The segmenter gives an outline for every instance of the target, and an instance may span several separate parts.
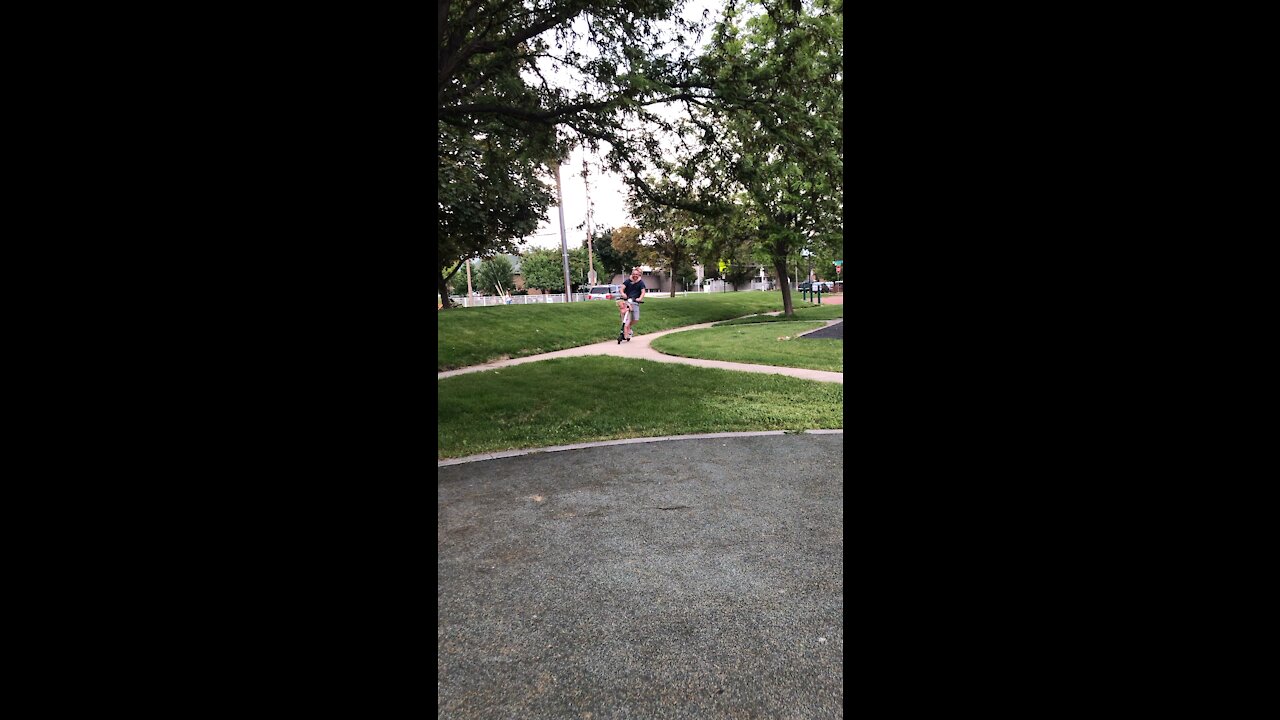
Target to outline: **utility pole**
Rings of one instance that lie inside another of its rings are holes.
[[[469,308],[469,303],[472,298],[472,292],[471,261],[469,257],[465,262],[466,263],[467,279],[467,297],[464,306]]]
[[[562,253],[565,288],[565,302],[570,302],[572,297],[572,288],[570,282],[569,264],[562,194],[560,172],[560,163],[558,160],[555,169],[555,176],[562,248]]]
[[[587,245],[589,261],[589,266],[588,283],[594,286],[597,282],[597,275],[594,269],[593,258],[593,241],[592,208],[589,189],[589,171],[584,147],[583,170],[584,187],[586,192],[586,205]]]

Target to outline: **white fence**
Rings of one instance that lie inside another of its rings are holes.
[[[565,294],[550,294],[548,295],[514,295],[509,298],[494,296],[473,297],[469,299],[462,296],[451,296],[450,299],[455,306],[472,307],[479,307],[503,305],[509,304],[516,305],[539,303],[565,303]],[[572,303],[586,300],[586,294],[576,292],[572,297]]]
[[[468,301],[464,296],[450,296],[452,303],[459,307],[481,307],[511,304],[518,305],[540,303],[565,303],[565,294],[545,294],[543,295],[513,295],[509,299],[497,296],[487,296],[473,297]],[[677,296],[691,294],[733,292],[735,286],[718,281],[712,281],[698,290],[676,292]],[[763,291],[779,289],[777,285],[772,279],[763,283],[757,280],[743,286],[742,290]],[[668,291],[650,291],[646,297],[646,301],[670,296]],[[586,293],[574,293],[571,302],[586,301]],[[794,284],[791,289],[795,292]]]
[[[727,292],[733,292],[737,290],[765,291],[778,289],[777,284],[771,280],[762,281],[758,280],[754,280],[739,287],[721,280],[709,280],[702,287],[702,292],[712,293]]]

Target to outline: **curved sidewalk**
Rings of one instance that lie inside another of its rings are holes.
[[[715,322],[710,322],[634,336],[631,341],[620,344],[613,340],[530,356],[451,370],[438,373],[438,380],[465,373],[486,371],[518,364],[555,358],[600,355],[627,357],[652,361],[685,364],[736,371],[786,375],[802,379],[843,384],[843,373],[796,368],[761,365],[682,357],[660,353],[650,347],[653,340],[672,333],[711,327]],[[809,332],[814,332],[843,321],[843,317],[823,322],[824,326]]]

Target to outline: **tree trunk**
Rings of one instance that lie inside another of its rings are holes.
[[[470,260],[464,259],[457,264],[452,270],[445,275],[444,268],[440,268],[440,274],[438,277],[438,289],[441,299],[442,309],[449,309],[456,306],[452,304],[449,298],[448,283],[463,265]]]
[[[450,309],[454,307],[450,299],[447,284],[447,280],[441,275],[438,279],[438,292],[439,290],[442,305],[441,309],[444,310]]]
[[[784,255],[781,259],[775,256],[774,261],[775,270],[778,272],[779,282],[782,292],[784,307],[784,316],[793,317],[794,313],[790,287],[787,274],[787,259]]]

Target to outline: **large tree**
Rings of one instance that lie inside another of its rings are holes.
[[[715,128],[716,143],[702,148],[708,161],[698,166],[718,180],[720,189],[740,189],[755,227],[756,255],[773,266],[782,287],[785,314],[794,314],[788,273],[789,259],[802,249],[833,248],[843,244],[843,27],[842,4],[810,0],[755,0],[749,3],[729,0],[723,20],[717,26],[702,66],[712,78],[716,102],[706,105],[706,123]],[[723,211],[721,219],[734,211]]]
[[[631,268],[639,264],[639,259],[633,250],[619,250],[613,245],[614,228],[606,228],[593,234],[592,243],[595,253],[594,261],[600,282],[608,284],[614,275],[629,273]]]
[[[642,263],[647,263],[649,259],[641,243],[641,230],[633,226],[625,225],[613,230],[611,234],[611,246],[615,252],[622,256],[634,258],[634,263],[623,266],[621,272],[625,274],[633,267]]]
[[[482,263],[477,274],[478,286],[485,295],[499,295],[499,287],[503,293],[511,293],[514,289],[514,272],[512,262],[505,256],[499,255]]]
[[[684,0],[442,0],[438,5],[437,107],[440,144],[438,260],[441,291],[465,259],[515,251],[519,239],[527,236],[545,215],[553,199],[539,180],[540,167],[553,157],[563,157],[572,143],[608,144],[608,168],[638,176],[646,167],[645,157],[661,155],[661,147],[650,130],[667,123],[650,108],[688,94],[670,81],[690,74],[695,65],[687,42],[698,30],[676,14]]]
[[[551,293],[561,293],[565,291],[564,282],[563,255],[559,249],[541,249],[528,252],[522,257],[521,266],[526,288],[534,288]],[[588,278],[588,261],[586,249],[576,248],[569,251],[570,282],[575,286],[585,283]]]
[[[704,276],[711,279],[721,278],[733,285],[736,292],[757,274],[756,239],[758,222],[754,214],[754,209],[746,195],[742,194],[726,206],[725,212],[713,221],[701,222],[692,236],[691,245],[698,260],[704,267]]]
[[[691,270],[695,260],[692,239],[697,230],[700,216],[683,209],[655,202],[646,194],[633,188],[628,201],[629,210],[640,226],[638,256],[659,271],[664,272],[673,279]],[[670,180],[651,180],[647,183],[662,193],[669,192]],[[675,297],[677,283],[671,282],[670,287],[670,296]]]
[[[440,123],[439,154],[437,277],[445,308],[452,306],[447,299],[447,284],[467,260],[490,257],[499,253],[517,253],[520,240],[535,231],[553,197],[541,178],[546,147],[538,147],[492,123],[472,128],[458,128]]]

